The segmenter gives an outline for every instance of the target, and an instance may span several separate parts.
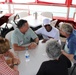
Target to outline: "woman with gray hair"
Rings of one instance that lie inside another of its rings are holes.
[[[48,40],[47,42],[46,51],[47,55],[51,58],[53,58],[53,60],[51,60],[43,62],[37,74],[38,75],[68,75],[68,68],[71,67],[71,61],[65,56],[61,53],[61,45],[58,43],[59,42],[53,39],[52,40]]]
[[[51,58],[56,59],[61,55],[61,46],[58,42],[58,41],[52,39],[47,42],[46,51],[47,55]]]

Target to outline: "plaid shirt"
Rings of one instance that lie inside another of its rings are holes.
[[[7,65],[5,61],[4,56],[0,57],[0,75],[18,75],[18,71],[16,71],[12,69]]]

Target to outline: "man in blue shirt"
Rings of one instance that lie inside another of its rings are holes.
[[[73,60],[73,57],[76,61],[76,40],[75,42],[76,38],[76,31],[74,30],[72,25],[68,23],[63,23],[60,28],[60,33],[66,37],[67,38],[66,43],[64,50],[64,51],[61,52],[68,57],[69,58],[71,59],[69,60]]]

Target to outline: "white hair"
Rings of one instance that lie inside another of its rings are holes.
[[[62,31],[68,34],[71,34],[73,31],[73,26],[69,23],[63,23],[60,28],[61,30],[62,28]]]
[[[46,51],[48,56],[51,58],[56,59],[61,55],[61,46],[58,41],[54,39],[51,39],[47,41]]]

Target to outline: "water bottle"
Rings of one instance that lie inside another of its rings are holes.
[[[34,15],[35,19],[37,19],[37,12],[35,12]]]
[[[25,55],[25,60],[26,62],[30,61],[30,56],[28,50],[26,50]]]

